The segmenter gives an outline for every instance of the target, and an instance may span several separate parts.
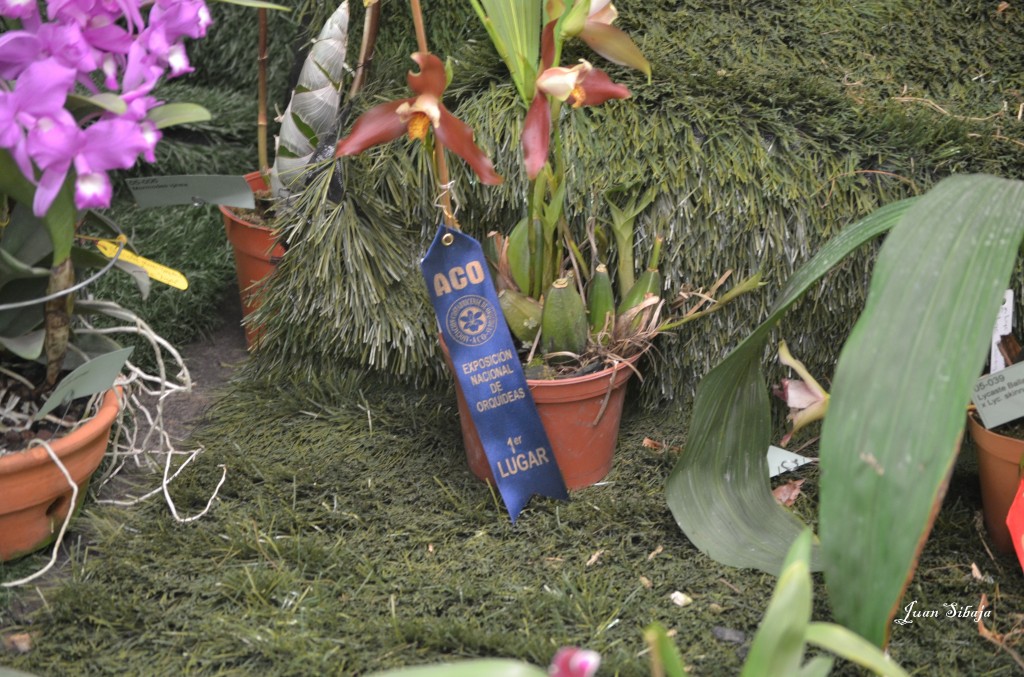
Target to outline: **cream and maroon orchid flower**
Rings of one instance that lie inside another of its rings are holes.
[[[447,79],[443,63],[436,55],[418,51],[411,57],[420,67],[420,73],[409,72],[407,79],[410,88],[417,96],[381,104],[367,111],[356,120],[348,136],[337,142],[335,157],[358,154],[373,146],[389,142],[407,134],[411,140],[425,140],[428,131],[432,129],[439,143],[466,161],[484,184],[497,185],[504,180],[496,173],[490,160],[474,142],[472,129],[449,112],[441,102]]]
[[[650,77],[651,73],[650,65],[640,50],[626,33],[611,25],[618,16],[617,11],[610,0],[577,0],[562,25],[561,33],[565,37],[579,37],[595,52],[611,62],[638,70]],[[563,4],[561,0],[552,0],[549,4],[549,15],[556,17],[561,16]]]
[[[822,419],[827,412],[830,396],[809,372],[803,363],[793,357],[784,341],[781,341],[778,352],[780,362],[794,370],[802,378],[798,379],[782,379],[780,385],[773,387],[773,393],[785,401],[791,410],[787,418],[791,423],[790,430],[779,443],[785,446],[795,433],[810,423]]]
[[[532,180],[538,175],[547,161],[551,134],[551,110],[546,96],[568,103],[574,108],[599,105],[611,99],[625,99],[631,95],[628,88],[613,82],[608,75],[585,60],[580,60],[579,64],[571,68],[557,67],[546,68],[536,80],[537,93],[526,116],[522,139],[527,176]]]

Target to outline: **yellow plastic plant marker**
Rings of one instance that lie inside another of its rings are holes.
[[[180,290],[187,290],[188,282],[185,276],[180,272],[151,260],[137,255],[124,248],[120,253],[119,260],[135,265],[143,269],[150,278]],[[127,238],[120,234],[116,240],[100,239],[96,241],[96,246],[105,257],[112,258],[116,255],[121,244],[127,242]]]

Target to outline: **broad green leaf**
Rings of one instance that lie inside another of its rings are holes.
[[[208,110],[201,106],[196,104],[179,102],[181,103],[170,103],[155,107],[149,110],[147,117],[159,130],[176,125],[207,121],[211,119],[211,115]]]
[[[771,440],[770,409],[767,386],[761,366],[768,337],[786,310],[816,282],[847,255],[894,224],[917,197],[883,207],[861,221],[846,228],[791,277],[764,322],[701,380],[694,403],[688,442],[667,482],[667,502],[680,528],[700,550],[717,561],[732,566],[757,568],[777,575],[788,548],[805,526],[792,513],[775,502],[770,490],[766,452]]]
[[[0,250],[19,260],[22,266],[37,267],[44,263],[48,264],[52,251],[52,245],[45,226],[42,221],[33,215],[30,204],[15,203],[10,214],[10,223],[0,231]]]
[[[36,414],[37,421],[64,402],[106,391],[112,386],[133,348],[129,347],[117,351],[104,354],[85,363],[63,378]]]
[[[826,677],[831,674],[834,663],[834,659],[828,656],[816,656],[801,667],[794,677]]]
[[[542,22],[542,3],[538,0],[471,0],[474,9],[483,22],[499,54],[505,63],[524,101],[528,104],[532,99],[536,70],[540,57],[539,53]]]
[[[651,677],[683,677],[688,674],[681,655],[673,640],[669,636],[665,627],[658,622],[654,622],[644,629],[644,637],[649,649],[651,664]]]
[[[0,336],[0,347],[9,351],[20,358],[26,360],[35,360],[39,358],[42,353],[45,331],[41,329],[35,331],[10,337]]]
[[[480,659],[475,660],[410,667],[375,673],[367,677],[526,677],[547,677],[547,671],[520,661],[501,659]]]
[[[77,217],[73,199],[74,176],[70,173],[43,218],[43,222],[50,237],[53,248],[53,266],[64,262],[70,254]],[[0,149],[0,194],[6,194],[23,205],[32,206],[36,187],[23,176],[20,169],[6,149]]]
[[[803,661],[805,649],[805,635],[811,616],[813,595],[809,567],[813,534],[809,528],[805,528],[791,546],[770,602],[754,638],[742,672],[742,677],[758,677],[764,675],[793,675],[797,673]]]
[[[909,677],[908,673],[888,657],[876,646],[844,626],[832,623],[814,622],[807,627],[806,638],[808,642],[847,660],[858,664],[884,677]]]
[[[49,277],[49,269],[27,265],[20,259],[12,255],[0,247],[0,289],[9,282],[19,279]]]
[[[43,322],[43,304],[38,301],[45,293],[49,279],[49,274],[36,278],[15,280],[4,286],[3,291],[3,301],[0,305],[0,333],[7,337],[16,337],[41,327]],[[9,307],[16,304],[18,307]]]
[[[823,562],[835,619],[879,646],[886,644],[891,623],[941,500],[959,445],[973,384],[983,367],[996,315],[1009,280],[1024,229],[1024,183],[981,175],[960,175],[943,180],[911,207],[885,240],[874,270],[866,306],[841,353],[833,382],[830,410],[823,427],[820,455],[820,528]]]

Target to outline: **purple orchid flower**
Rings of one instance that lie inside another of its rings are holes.
[[[593,677],[600,665],[600,654],[594,651],[575,647],[563,647],[556,652],[549,667],[549,677]]]
[[[0,16],[7,18],[20,20],[34,25],[38,20],[38,8],[35,0],[0,0]]]
[[[159,102],[149,95],[161,77],[172,77],[192,71],[183,43],[186,38],[203,38],[212,21],[204,0],[46,0],[0,0],[0,16],[21,21],[20,29],[0,35],[0,148],[8,151],[25,177],[36,186],[32,211],[42,217],[73,170],[75,177],[75,201],[77,208],[108,207],[112,191],[107,172],[132,167],[139,158],[153,162],[155,147],[161,135],[147,115]],[[125,105],[123,113],[92,112],[77,120],[65,107],[68,95],[77,85],[92,93],[104,90],[118,95]]]

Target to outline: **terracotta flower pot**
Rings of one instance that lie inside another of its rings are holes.
[[[601,481],[611,471],[628,381],[633,374],[633,367],[639,358],[639,354],[626,362],[585,376],[562,379],[526,379],[567,489],[581,489]],[[469,468],[479,479],[494,483],[489,463],[457,379],[456,388],[460,422]],[[444,349],[450,371],[451,364]]]
[[[105,395],[96,415],[69,434],[55,440],[50,446],[79,488],[77,504],[72,505],[72,491],[65,477],[43,447],[37,446],[22,451],[0,456],[0,562],[15,559],[44,547],[52,542],[69,512],[79,508],[91,477],[99,465],[106,451],[111,428],[120,408],[118,389],[111,389]]]
[[[972,413],[968,417],[968,426],[977,451],[984,518],[987,530],[995,546],[1004,553],[1014,553],[1014,546],[1006,523],[1006,519],[1020,481],[1019,465],[1024,453],[1024,440],[999,434],[985,428],[978,419],[976,414]]]
[[[260,306],[261,300],[259,296],[263,280],[275,269],[278,262],[285,252],[284,247],[277,242],[275,231],[267,227],[251,223],[240,218],[233,212],[221,205],[220,210],[222,214],[228,239],[233,248],[239,289],[241,294],[243,318]],[[255,193],[268,187],[259,171],[248,174],[244,177]],[[246,323],[245,328],[247,343],[250,347],[258,340],[260,333],[259,328]]]

